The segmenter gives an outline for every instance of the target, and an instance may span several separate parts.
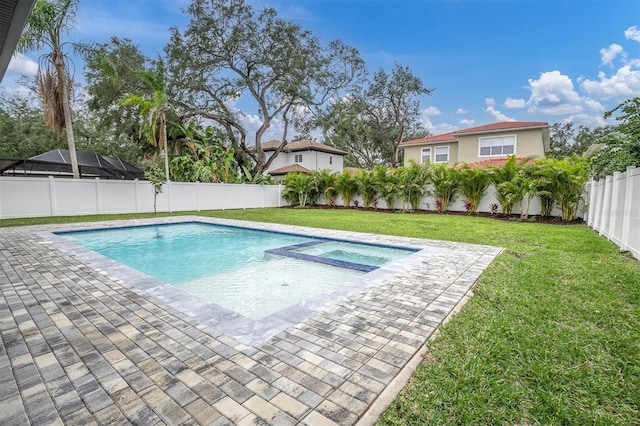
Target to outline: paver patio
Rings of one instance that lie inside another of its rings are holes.
[[[62,424],[221,425],[225,424],[324,425],[370,424],[416,366],[422,347],[436,329],[469,294],[474,282],[502,249],[485,246],[203,218],[187,217],[100,223],[97,227],[192,220],[236,225],[385,244],[425,248],[404,264],[383,268],[356,285],[319,299],[318,303],[297,306],[266,321],[246,322],[182,297],[145,276],[61,241],[49,232],[85,228],[91,224],[55,225],[0,229],[0,424]]]

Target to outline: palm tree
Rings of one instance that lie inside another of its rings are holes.
[[[457,169],[448,166],[444,164],[437,164],[432,171],[431,178],[434,188],[433,192],[436,199],[436,206],[438,211],[443,212],[447,210],[451,202],[453,202],[459,189],[459,183]]]
[[[492,181],[491,173],[487,170],[482,168],[472,168],[466,165],[459,170],[460,184],[460,192],[464,195],[469,214],[477,213],[479,203],[485,194],[488,187]]]
[[[152,93],[150,97],[145,95],[137,94],[128,94],[121,102],[122,105],[134,105],[140,107],[141,127],[141,131],[152,145],[157,147],[163,151],[165,174],[167,181],[170,181],[169,172],[169,154],[167,146],[167,113],[173,110],[168,98],[168,94],[166,88],[166,75],[164,63],[163,59],[159,57],[155,64],[155,70],[140,70],[136,72],[141,76]]]
[[[64,50],[66,43],[62,42],[61,38],[62,33],[71,30],[74,25],[74,18],[78,4],[78,0],[37,0],[33,8],[21,38],[17,46],[17,50],[22,53],[46,49],[50,51],[41,56],[39,60],[38,82],[46,125],[49,130],[55,131],[59,143],[61,138],[63,129],[65,129],[70,156],[73,176],[76,179],[80,178],[71,116],[70,97],[70,91],[73,82],[68,71],[68,63],[69,59]]]
[[[319,190],[324,196],[325,204],[331,206],[331,207],[335,206],[335,197],[337,194],[336,184],[337,178],[337,174],[327,169],[324,169],[316,173],[316,178],[318,182],[318,186]]]
[[[375,165],[372,171],[374,174],[378,193],[382,196],[386,203],[387,209],[392,210],[394,209],[395,200],[400,194],[400,189],[398,184],[397,169],[384,167],[379,165]]]
[[[358,173],[356,176],[356,181],[360,195],[362,196],[363,204],[364,208],[368,209],[371,205],[378,194],[378,189],[373,172],[363,169],[359,169]]]
[[[344,171],[337,176],[336,184],[336,188],[342,199],[345,207],[349,207],[353,198],[357,193],[358,189],[356,180],[349,171]]]

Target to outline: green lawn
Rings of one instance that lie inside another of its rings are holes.
[[[475,288],[475,295],[430,344],[428,355],[409,383],[381,418],[378,424],[480,424],[603,424],[640,424],[640,264],[584,225],[550,225],[500,221],[475,217],[438,215],[391,214],[350,210],[258,209],[198,213],[209,216],[290,224],[503,246],[505,250],[484,273]],[[69,221],[110,219],[115,216],[93,216],[78,218],[56,218],[0,221],[1,226]]]

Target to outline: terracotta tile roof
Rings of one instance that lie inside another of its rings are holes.
[[[298,164],[293,164],[269,171],[268,172],[271,176],[275,176],[286,175],[287,173],[294,172],[308,173],[311,171],[310,170]]]
[[[477,133],[492,132],[502,130],[520,129],[527,128],[532,128],[547,127],[549,123],[545,122],[533,122],[511,121],[507,121],[505,122],[500,122],[469,128],[456,131],[454,134],[468,134]]]
[[[400,146],[415,145],[423,145],[435,143],[450,142],[456,142],[457,138],[454,136],[454,132],[447,133],[438,135],[430,136],[418,139],[400,142]]]
[[[473,169],[478,168],[487,168],[491,167],[500,168],[505,164],[508,158],[496,158],[488,159],[470,163],[466,163],[466,165]],[[526,159],[523,157],[517,157],[518,164]],[[535,162],[535,159],[529,159],[526,163],[531,163]],[[464,167],[465,164],[460,164],[457,168]]]
[[[509,130],[531,128],[543,128],[548,126],[548,122],[533,122],[514,121],[510,122],[498,122],[455,131],[451,132],[408,141],[403,141],[399,146],[421,145],[425,145],[437,143],[452,142],[457,142],[458,140],[457,136],[478,133],[483,133],[494,132],[504,130]]]
[[[331,146],[310,140],[300,140],[287,143],[287,144],[283,150],[285,152],[290,152],[312,150],[329,153],[340,155],[345,155],[349,154],[346,152]],[[282,142],[278,140],[272,140],[261,143],[264,151],[275,151]]]

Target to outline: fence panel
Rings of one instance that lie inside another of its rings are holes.
[[[0,180],[0,219],[7,218],[124,213],[154,212],[154,190],[148,181],[120,181],[94,179],[78,180],[63,178],[6,177],[2,176]],[[284,204],[281,198],[282,189],[280,185],[216,184],[170,182],[163,185],[162,192],[157,196],[156,205],[157,212],[250,208],[280,207]]]

